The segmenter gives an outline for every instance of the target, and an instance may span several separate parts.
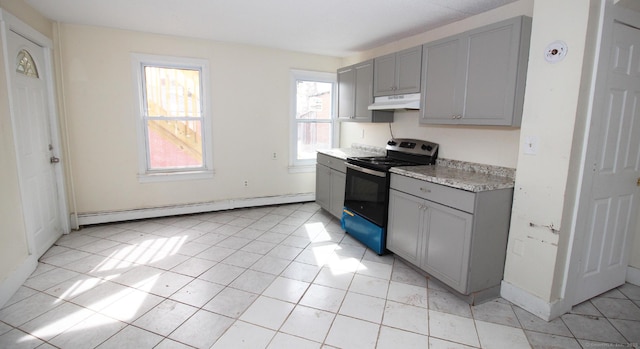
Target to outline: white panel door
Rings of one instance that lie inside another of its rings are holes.
[[[576,304],[625,283],[632,236],[635,230],[640,192],[638,185],[640,174],[640,30],[617,22],[613,26],[613,40],[609,56],[604,90],[596,97],[593,120],[590,131],[585,172],[585,180],[591,182],[590,188],[586,187],[585,198],[582,202],[578,234],[584,234],[580,257],[580,273],[573,301]]]
[[[49,105],[46,78],[44,52],[43,48],[10,30],[8,36],[8,51],[12,97],[12,110],[15,124],[19,171],[26,228],[30,244],[30,252],[39,258],[63,233],[58,207],[58,190],[56,181],[54,152],[49,117]],[[29,67],[34,74],[25,74]]]

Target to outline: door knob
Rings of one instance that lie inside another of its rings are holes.
[[[640,186],[640,176],[637,180],[637,186]]]
[[[50,163],[59,163],[60,161],[61,160],[57,157],[53,156],[50,159]]]

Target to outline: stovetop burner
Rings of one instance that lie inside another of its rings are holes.
[[[375,166],[383,167],[387,168],[401,166],[406,166],[421,165],[414,162],[405,161],[384,156],[380,156],[378,157],[353,157],[348,159],[349,162],[356,163],[365,164]]]
[[[413,139],[391,139],[386,146],[387,152],[386,156],[362,157],[353,157],[347,158],[347,162],[356,165],[376,170],[387,171],[392,167],[405,166],[413,166],[434,164],[437,158],[439,145],[431,142]]]

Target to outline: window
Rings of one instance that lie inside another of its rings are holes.
[[[141,181],[150,181],[162,179],[195,178],[209,177],[212,175],[210,158],[211,148],[211,130],[209,110],[207,102],[207,85],[208,71],[207,62],[202,60],[161,56],[139,55],[134,53],[133,61],[138,101],[138,127],[139,177]]]
[[[29,77],[39,78],[39,76],[36,65],[32,57],[29,52],[23,49],[18,53],[17,59],[17,63],[16,72],[20,73]]]
[[[292,115],[291,139],[292,137],[291,165],[295,167],[315,164],[317,150],[333,148],[337,138],[335,116],[335,97],[336,75],[332,73],[325,73],[302,71],[292,71]]]

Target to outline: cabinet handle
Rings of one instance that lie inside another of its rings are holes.
[[[432,190],[422,187],[420,187],[420,191],[424,192],[425,193],[430,193],[431,191]]]

